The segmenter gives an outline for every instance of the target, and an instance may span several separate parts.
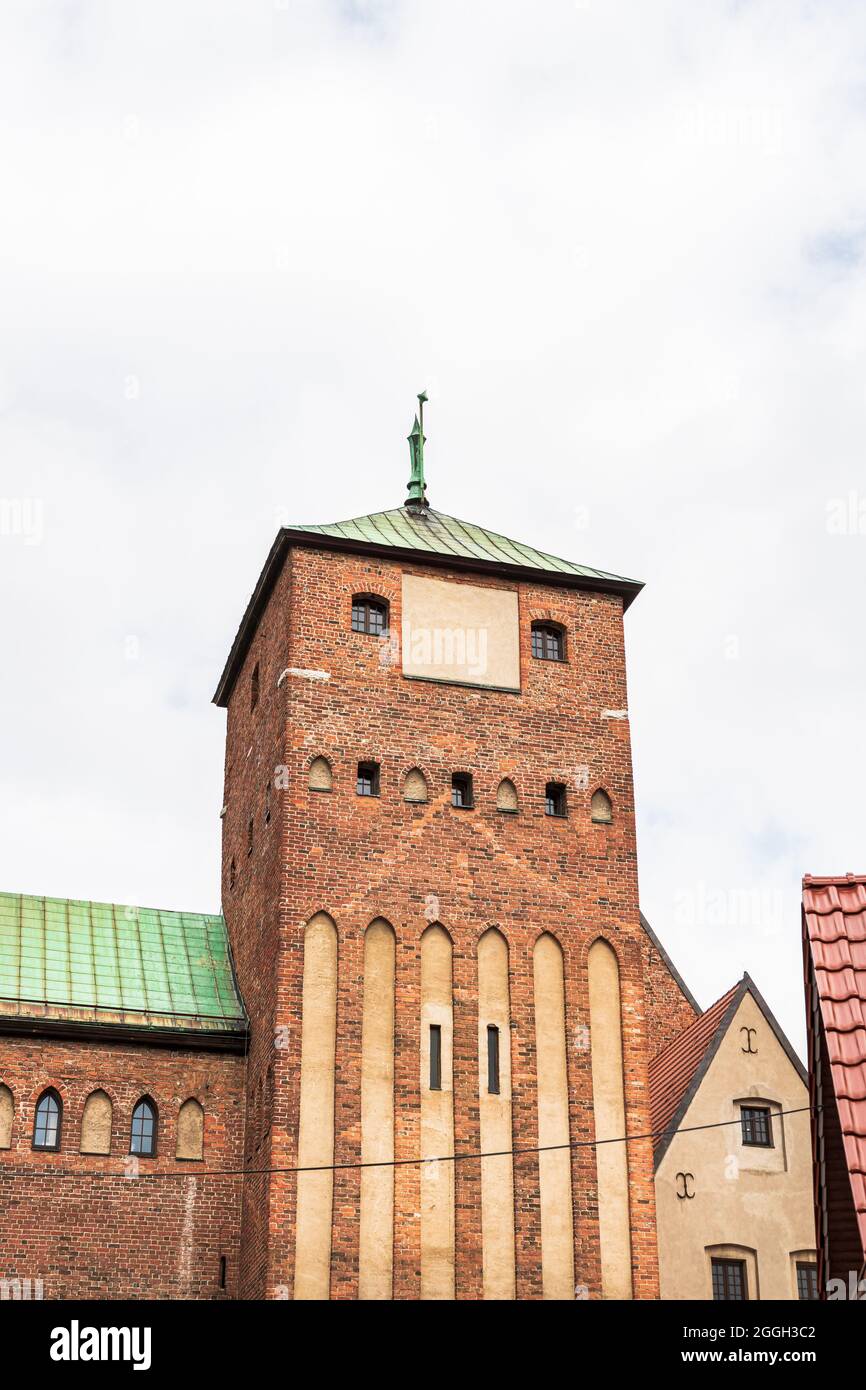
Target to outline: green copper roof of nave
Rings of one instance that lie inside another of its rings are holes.
[[[3,1017],[48,1019],[213,1033],[243,1031],[246,1022],[231,963],[226,926],[221,916],[141,908],[121,905],[0,893],[0,1025]]]
[[[426,552],[436,555],[537,570],[541,572],[629,584],[639,586],[639,582],[559,558],[480,526],[462,521],[427,506],[412,505],[331,524],[284,527],[287,533],[319,534],[334,538],[392,548]]]

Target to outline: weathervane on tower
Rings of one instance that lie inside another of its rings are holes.
[[[423,410],[424,404],[428,398],[425,390],[418,394],[419,412],[415,417],[412,431],[408,437],[410,448],[410,476],[406,506],[424,507],[428,505],[426,498],[426,483],[424,473],[424,449],[425,437],[423,431]]]

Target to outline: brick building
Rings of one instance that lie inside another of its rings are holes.
[[[221,919],[13,899],[0,929],[0,1235],[6,1277],[43,1278],[46,1296],[409,1299],[658,1297],[659,1285],[652,1140],[649,1060],[695,1019],[695,1004],[640,914],[622,619],[640,584],[556,558],[433,510],[425,496],[422,425],[415,423],[409,496],[403,507],[341,524],[281,529],[248,605],[214,699],[227,710]],[[101,1148],[85,1135],[87,1106],[101,1117]],[[592,1145],[628,1134],[633,1142]]]
[[[225,1296],[239,1261],[238,1179],[218,1172],[242,1166],[246,1021],[235,985],[222,918],[3,894],[0,898],[0,1296],[37,1292],[47,1298],[205,1298]]]

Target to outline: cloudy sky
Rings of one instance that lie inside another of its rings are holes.
[[[703,1005],[749,970],[799,1047],[803,1036],[798,894],[801,874],[863,870],[866,350],[866,6],[834,0],[544,0],[543,4],[400,0],[150,0],[146,3],[9,0],[0,13],[0,503],[3,627],[2,888],[35,893],[217,911],[224,716],[209,701],[247,598],[280,520],[329,521],[401,504],[415,392],[428,387],[428,491],[433,505],[574,559],[647,581],[626,624],[643,908]]]

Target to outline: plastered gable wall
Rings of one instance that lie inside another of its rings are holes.
[[[661,1295],[665,1299],[711,1298],[710,1247],[718,1247],[714,1254],[747,1260],[750,1299],[791,1299],[797,1296],[792,1254],[815,1250],[809,1114],[801,1113],[773,1119],[774,1149],[748,1148],[742,1145],[740,1123],[675,1136],[656,1173]],[[808,1091],[752,995],[746,993],[679,1127],[686,1128],[738,1119],[738,1100],[768,1103],[775,1112],[808,1106]],[[692,1174],[693,1199],[677,1197],[679,1173]],[[741,1029],[752,1029],[751,1044],[756,1053],[743,1052],[750,1036]]]
[[[518,595],[521,695],[404,679],[390,644],[351,631],[351,594],[378,593],[390,603],[390,631],[400,634],[403,569],[391,562],[298,547],[292,552],[270,600],[230,701],[223,885],[233,855],[240,873],[224,903],[244,998],[253,1021],[249,1097],[255,1096],[254,1073],[273,1071],[269,1166],[290,1167],[297,1163],[305,927],[319,913],[328,913],[337,932],[334,1162],[356,1162],[361,1148],[361,1074],[365,932],[378,917],[392,925],[395,942],[394,1152],[398,1160],[420,1153],[421,937],[438,920],[452,941],[454,1133],[461,1147],[480,1148],[478,938],[496,926],[509,946],[511,1118],[517,1143],[537,1144],[538,1102],[534,1049],[533,950],[542,931],[557,937],[564,959],[569,1125],[575,1140],[593,1137],[586,951],[602,935],[617,953],[621,981],[624,1093],[630,1128],[647,1133],[647,1034],[642,930],[639,923],[628,722],[602,713],[627,708],[621,600],[609,596],[494,580]],[[294,1286],[297,1180],[288,1172],[267,1180],[267,1202],[244,1214],[250,1286],[283,1298]],[[480,1165],[457,1164],[454,1173],[454,1293],[457,1298],[481,1297],[483,1285]],[[514,1165],[515,1285],[520,1298],[542,1297],[538,1160],[530,1155]],[[420,1175],[411,1165],[394,1170],[393,1297],[418,1298],[421,1292]],[[360,1172],[351,1168],[333,1174],[330,1297],[358,1297]],[[581,1148],[571,1154],[575,1286],[600,1293],[596,1171],[593,1149]],[[629,1158],[634,1296],[652,1296],[657,1286],[651,1155],[648,1143],[638,1142]],[[261,814],[262,785],[271,759],[287,768],[286,789],[275,793],[270,840],[245,858],[246,818]],[[568,628],[568,663],[532,661],[529,625],[535,619],[558,621]],[[455,769],[473,772],[476,810],[455,812],[450,803],[450,777]],[[359,799],[353,783],[360,759],[381,763],[381,796]],[[569,817],[561,822],[544,815],[544,786],[559,779],[569,787]],[[595,786],[604,785],[613,800],[613,824],[592,825],[588,805]],[[309,767],[321,755],[334,769],[331,792],[309,791]],[[427,803],[404,801],[403,778],[417,766],[428,784]],[[495,793],[504,776],[516,785],[518,815],[498,812]],[[247,709],[249,671],[260,660],[262,708],[257,719]],[[436,569],[436,578],[462,583],[461,573]]]

